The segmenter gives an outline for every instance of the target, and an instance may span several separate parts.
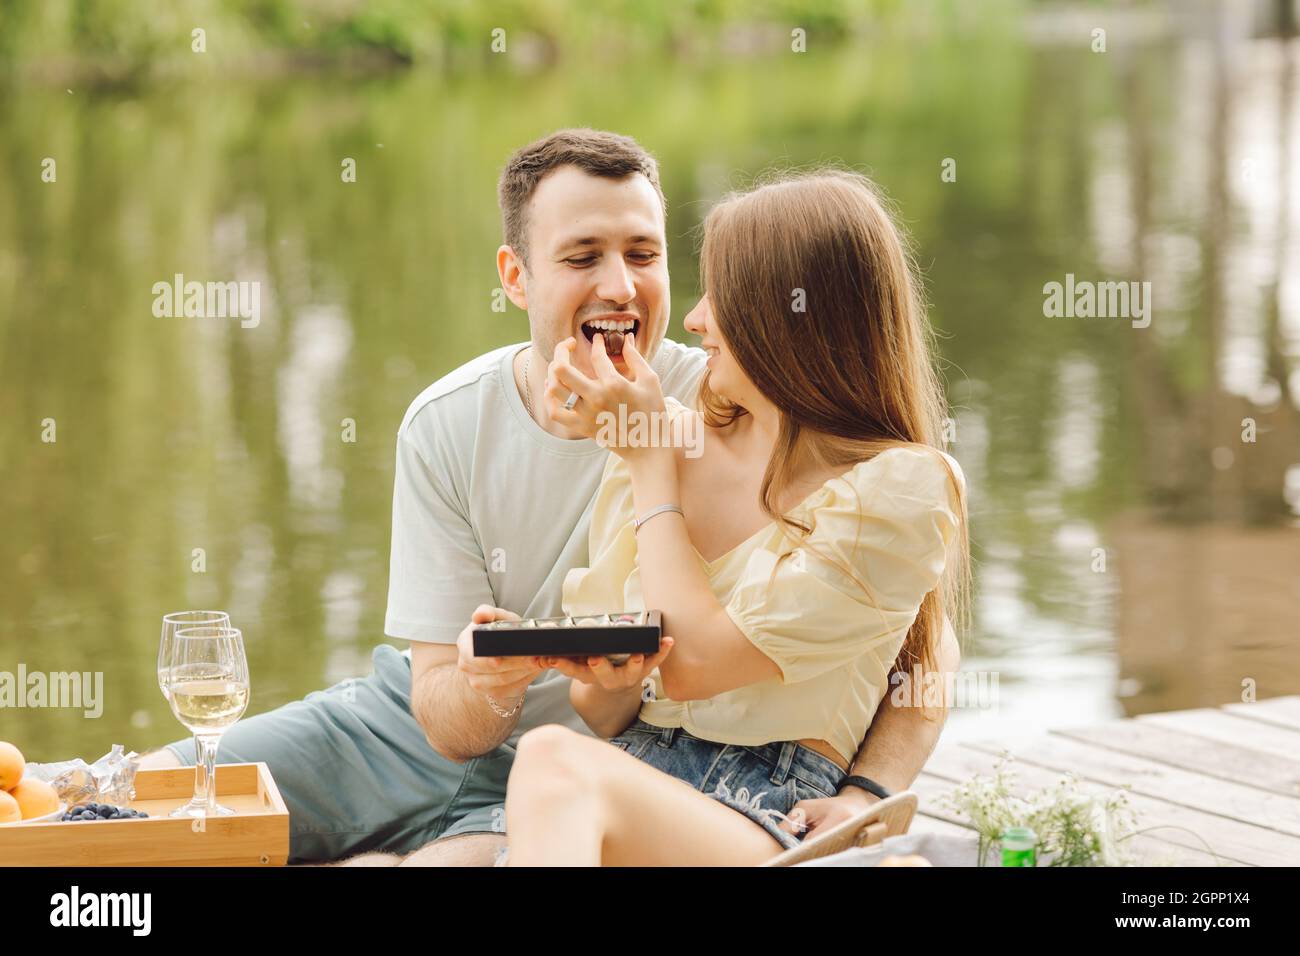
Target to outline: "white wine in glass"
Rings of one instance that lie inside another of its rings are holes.
[[[175,670],[171,677],[170,698],[174,712],[180,722],[196,735],[222,733],[242,716],[247,706],[249,694],[248,685],[233,679],[229,671],[205,665],[185,665]]]
[[[224,816],[235,812],[216,803],[215,761],[221,735],[242,717],[250,697],[248,667],[240,631],[227,625],[202,625],[177,630],[174,635],[170,660],[166,673],[167,695],[174,715],[195,737],[197,751],[195,795],[189,803],[173,811],[169,816]]]
[[[230,626],[229,615],[223,611],[192,610],[170,613],[163,616],[158,655],[158,680],[164,698],[168,700],[168,674],[170,666],[172,644],[175,632],[180,629],[204,625]]]

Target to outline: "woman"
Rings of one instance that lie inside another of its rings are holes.
[[[571,571],[564,586],[564,610],[577,615],[621,609],[659,608],[668,632],[657,654],[616,667],[602,658],[544,661],[572,677],[571,701],[590,728],[616,747],[552,724],[521,737],[505,805],[510,864],[756,865],[797,842],[789,812],[799,800],[834,795],[884,693],[891,668],[931,668],[945,610],[961,592],[967,551],[963,484],[957,464],[939,450],[944,403],[929,351],[929,332],[904,243],[868,179],[846,171],[826,171],[782,179],[724,201],[706,217],[702,258],[705,296],[685,321],[710,355],[697,412],[665,398],[630,334],[621,346],[627,373],[617,372],[598,334],[592,347],[596,378],[583,376],[568,362],[573,340],[557,348],[545,393],[553,419],[605,441],[622,404],[626,422],[672,420],[672,434],[690,434],[681,416],[703,416],[702,454],[691,457],[660,435],[616,442],[593,507],[589,568]]]

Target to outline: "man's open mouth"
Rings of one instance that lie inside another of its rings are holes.
[[[639,336],[641,325],[640,320],[632,318],[625,319],[600,318],[584,322],[581,326],[582,333],[589,342],[593,342],[597,333],[603,334],[607,353],[611,355],[621,355],[625,335],[629,333]]]

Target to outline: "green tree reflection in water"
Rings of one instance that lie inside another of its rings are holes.
[[[840,48],[835,54],[706,64],[643,58],[595,77],[579,59],[536,74],[407,72],[347,80],[322,76],[148,85],[118,92],[14,85],[0,90],[0,482],[6,527],[0,543],[0,670],[103,670],[105,716],[90,722],[71,710],[5,710],[2,732],[38,760],[97,755],[116,741],[139,749],[182,736],[158,692],[152,665],[162,612],[210,604],[227,608],[248,636],[255,714],[367,669],[370,648],[383,639],[393,438],[404,407],[424,385],[479,352],[526,337],[524,315],[491,311],[499,225],[493,190],[499,165],[514,147],[559,125],[607,126],[637,136],[660,156],[669,203],[675,334],[698,293],[694,232],[712,200],[769,165],[842,161],[870,171],[895,199],[915,238],[956,408],[956,453],[971,480],[977,565],[976,615],[966,666],[1001,672],[1001,718],[1046,723],[1234,700],[1241,677],[1256,676],[1261,696],[1300,691],[1295,651],[1300,447],[1296,388],[1300,314],[1284,277],[1297,269],[1295,41],[1259,40],[1247,59],[1191,58],[1188,38],[1163,35],[1129,58],[1024,42],[1010,34]],[[1152,280],[1158,313],[1146,331],[1122,321],[1044,319],[1042,285],[1065,276]],[[261,281],[262,321],[254,330],[229,319],[154,318],[151,287],[174,276]],[[1235,175],[1248,149],[1261,175],[1249,188]],[[1240,419],[1258,420],[1260,440],[1242,445]],[[949,732],[989,724],[958,711]],[[40,161],[57,159],[57,183],[40,182]],[[340,163],[355,158],[357,182],[342,183]],[[939,179],[946,157],[957,159],[957,182]],[[43,419],[57,422],[57,442],[40,441]],[[1106,549],[1107,572],[1092,571],[1094,548]],[[343,419],[355,421],[356,442],[342,441]],[[191,571],[201,547],[207,571]]]

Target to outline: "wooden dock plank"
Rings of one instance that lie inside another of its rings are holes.
[[[1219,709],[1201,708],[1189,710],[1147,714],[1135,718],[1138,723],[1156,725],[1237,746],[1241,746],[1289,759],[1300,759],[1300,728],[1294,729],[1247,719]]]
[[[1145,795],[1140,792],[1130,792],[1129,800],[1142,828],[1163,826],[1147,835],[1188,849],[1204,851],[1207,843],[1215,855],[1244,864],[1255,865],[1293,866],[1300,862],[1300,839],[1246,822]],[[962,782],[977,774],[989,774],[1001,748],[990,744],[985,751],[971,745],[941,745],[926,765],[925,773],[944,777],[953,782]],[[1013,765],[1018,780],[1028,787],[1039,788],[1055,783],[1063,769],[1075,769],[1080,777],[1082,790],[1091,793],[1112,789],[1127,781],[1113,781],[1110,774],[1100,783],[1078,767],[1044,766],[1018,758]],[[1171,827],[1183,827],[1191,833]],[[924,811],[933,813],[928,804]]]
[[[911,789],[917,794],[921,804],[909,832],[937,832],[952,836],[972,836],[974,832],[965,820],[957,817],[949,810],[939,808],[938,799],[953,789],[957,782],[933,774],[923,773]],[[1165,841],[1151,835],[1139,834],[1125,841],[1126,848],[1136,857],[1138,865],[1149,866],[1165,865],[1210,867],[1215,866],[1241,867],[1247,864],[1210,854],[1201,849],[1194,849]],[[1020,793],[1027,794],[1035,786],[1021,778],[1018,789]]]
[[[1259,700],[1249,703],[1236,703],[1225,705],[1222,709],[1232,714],[1263,722],[1294,729],[1300,729],[1300,695]]]
[[[1239,820],[1247,820],[1257,825],[1300,837],[1300,799],[1254,788],[1126,754],[1100,746],[1080,742],[1054,733],[1017,742],[1014,749],[1018,759],[1063,772],[1070,771],[1115,787],[1127,785],[1134,791],[1150,797]],[[1000,746],[975,743],[976,747],[996,752]]]
[[[1134,837],[1127,847],[1143,864],[1300,866],[1300,695],[1207,708],[1148,715],[1083,727],[1058,729],[1004,743],[988,740],[941,743],[912,788],[921,800],[913,831],[957,834],[970,823],[939,806],[939,798],[977,774],[989,776],[1000,755],[1009,751],[1018,791],[1036,790],[1055,784],[1066,771],[1078,776],[1081,789],[1088,794],[1123,788],[1144,832]]]
[[[1291,797],[1300,797],[1300,752],[1289,759],[1246,746],[1247,737],[1234,745],[1135,720],[1120,720],[1089,727],[1057,730],[1052,734],[1234,783]]]
[[[1153,798],[1257,825],[1300,838],[1300,800],[1134,757],[1093,745],[1080,743],[1055,734],[1017,742],[1014,751],[1017,759],[1060,771],[1070,771],[1114,787],[1128,785],[1132,791]],[[999,750],[997,746],[972,744],[983,749]]]

